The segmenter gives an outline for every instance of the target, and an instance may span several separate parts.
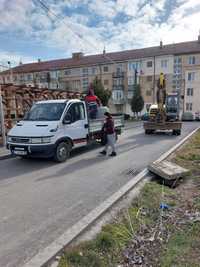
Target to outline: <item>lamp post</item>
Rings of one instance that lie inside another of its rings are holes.
[[[11,82],[13,85],[13,72],[11,66],[11,62],[9,60],[8,63],[10,72]]]
[[[1,126],[0,124],[1,128],[1,133],[3,141],[3,146],[7,145],[6,144],[6,131],[5,127],[4,112],[3,103],[2,99],[1,84],[0,85],[0,120]]]
[[[3,100],[2,96],[1,83],[0,84],[0,128],[2,137],[3,145],[4,147],[6,144],[6,133],[5,124],[4,113]],[[8,68],[6,66],[1,64],[0,66],[6,69]]]

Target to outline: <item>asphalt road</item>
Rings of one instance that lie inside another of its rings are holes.
[[[161,134],[149,135],[145,136],[142,127],[138,127],[126,130],[119,139],[117,146],[118,156],[114,158],[104,157],[97,154],[102,149],[98,146],[93,146],[89,148],[84,148],[74,151],[72,157],[65,163],[57,164],[47,160],[23,160],[15,158],[0,161],[0,253],[0,266],[5,267],[21,267],[23,264],[56,239],[71,226],[97,206],[132,178],[129,171],[133,170],[136,174],[178,142],[194,129],[200,125],[200,123],[192,122],[184,123],[181,136],[176,136]]]

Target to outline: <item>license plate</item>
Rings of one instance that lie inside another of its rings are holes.
[[[14,151],[13,150],[14,154],[19,155],[27,155],[27,151],[23,151],[15,150]]]

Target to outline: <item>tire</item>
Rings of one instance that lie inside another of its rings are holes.
[[[152,133],[152,130],[148,129],[146,129],[145,131],[145,135],[146,134],[148,135]]]
[[[181,135],[181,130],[179,128],[178,130],[174,130],[173,129],[172,134],[177,136]]]
[[[58,144],[55,151],[54,158],[55,161],[61,163],[61,162],[65,162],[70,156],[70,154],[72,147],[70,143],[68,142],[62,142]]]

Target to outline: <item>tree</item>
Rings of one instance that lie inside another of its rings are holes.
[[[133,97],[131,101],[131,108],[132,112],[137,114],[137,118],[138,117],[138,113],[141,112],[144,107],[144,102],[143,98],[141,94],[140,85],[134,85],[134,93]]]
[[[101,101],[102,103],[102,105],[107,106],[111,95],[111,93],[108,89],[106,90],[103,85],[101,81],[101,80],[96,77],[93,82],[92,85],[93,85],[94,93]]]

